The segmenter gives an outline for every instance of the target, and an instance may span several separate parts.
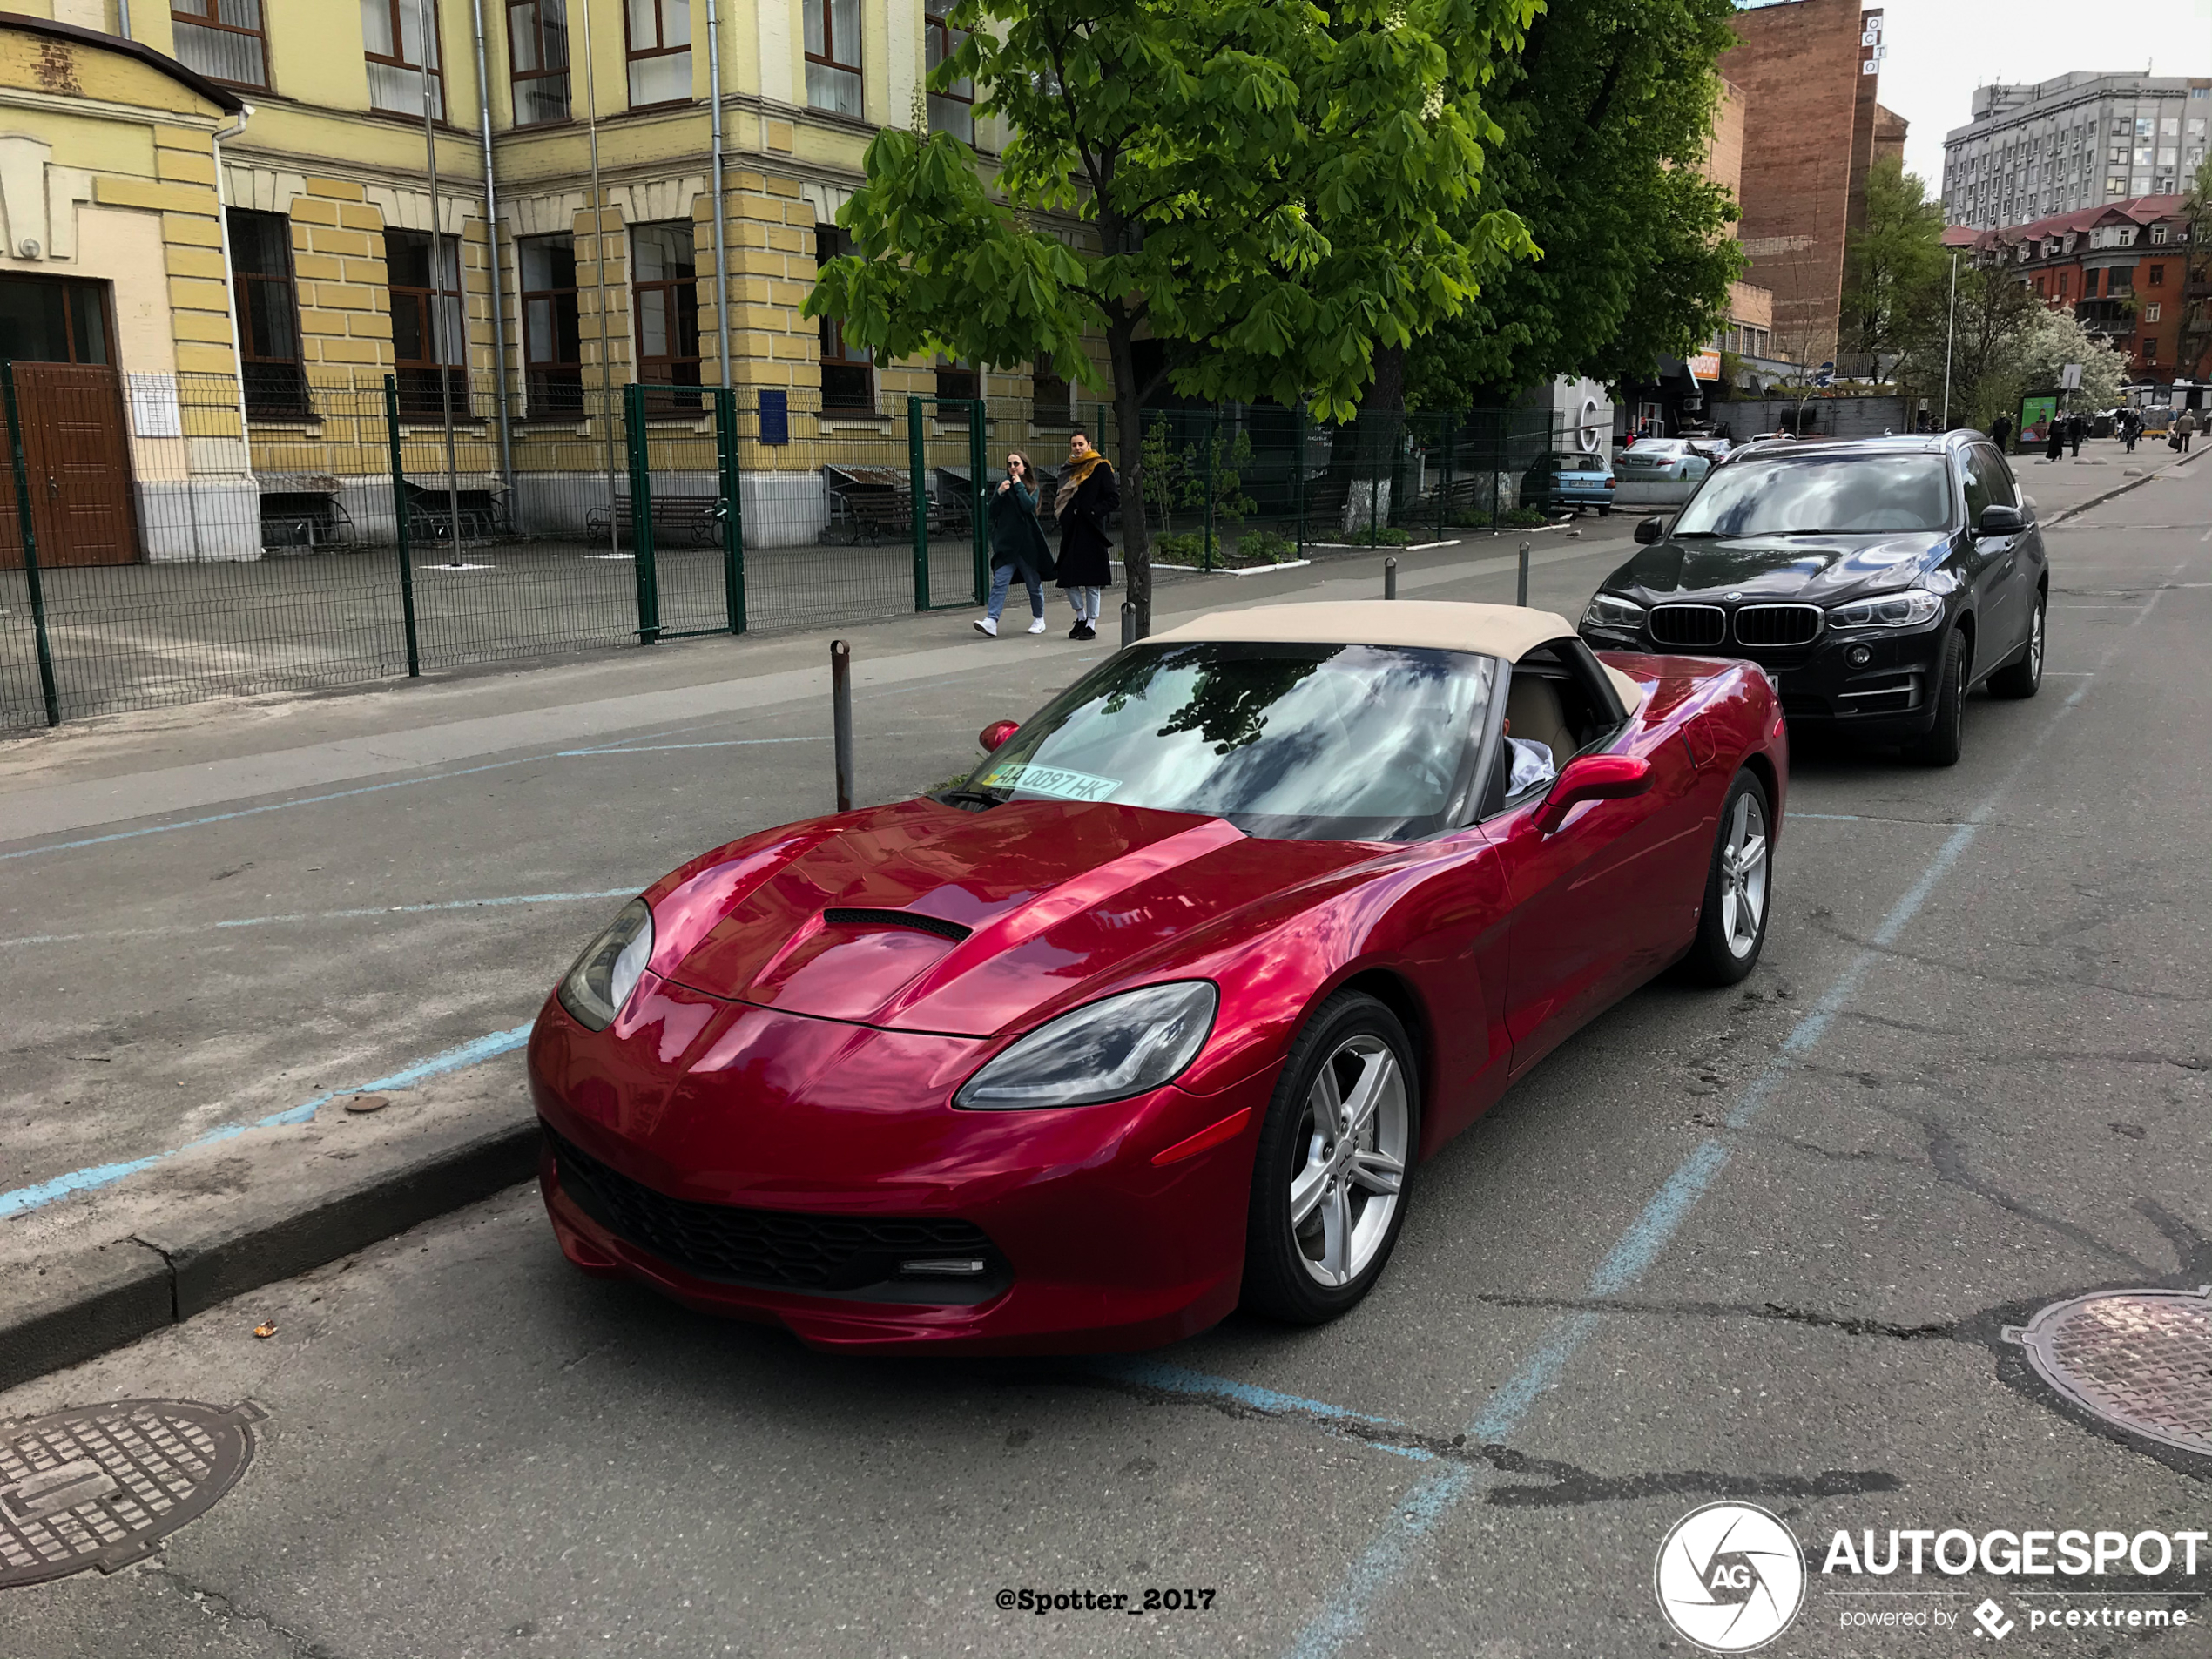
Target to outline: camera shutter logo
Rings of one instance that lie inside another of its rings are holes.
[[[1676,1522],[1661,1546],[1655,1568],[1655,1593],[1663,1615],[1678,1634],[1706,1651],[1730,1654],[1749,1652],[1770,1642],[1791,1625],[1804,1601],[1805,1574],[1804,1556],[1796,1538],[1777,1516],[1757,1506],[1720,1501],[1694,1510]]]

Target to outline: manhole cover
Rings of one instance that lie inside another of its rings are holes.
[[[206,1512],[233,1486],[249,1464],[254,1446],[251,1426],[265,1414],[249,1401],[226,1411],[191,1401],[137,1399],[59,1412],[13,1428],[0,1428],[0,1588],[53,1580],[95,1565],[109,1572],[152,1553],[165,1537]]]
[[[2006,1327],[2004,1337],[2022,1345],[2034,1370],[2054,1389],[2087,1411],[2133,1433],[2202,1455],[2212,1456],[2212,1285],[2195,1291],[2136,1290],[2087,1295],[2042,1309],[2027,1328]]]

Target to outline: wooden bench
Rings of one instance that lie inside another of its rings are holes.
[[[651,505],[656,546],[689,545],[704,549],[721,545],[724,501],[717,496],[655,496]],[[587,532],[595,536],[635,537],[635,516],[631,498],[626,494],[617,495],[611,509],[605,506],[595,507],[587,514]]]

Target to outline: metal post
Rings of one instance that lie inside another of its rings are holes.
[[[1210,407],[1206,412],[1203,475],[1204,524],[1203,530],[1202,570],[1210,573],[1213,568],[1217,449],[1218,425],[1218,407]]]
[[[1394,601],[1397,597],[1398,560],[1394,556],[1386,559],[1384,569],[1384,598],[1387,601]]]
[[[624,387],[625,426],[628,436],[629,468],[632,505],[634,562],[640,641],[644,644],[657,643],[662,632],[658,610],[657,579],[648,437],[644,415],[645,388],[634,382]]]
[[[1516,600],[1516,605],[1524,608],[1527,606],[1531,543],[1524,539],[1519,545]]]
[[[443,326],[442,264],[442,246],[429,60],[435,52],[442,63],[430,0],[416,0],[422,58],[419,70],[422,110],[430,228],[430,328],[433,342],[433,359],[439,369],[442,412],[448,479],[448,531],[452,544],[451,563],[461,564],[461,526],[458,511],[457,456],[450,374],[453,366],[447,360]],[[460,246],[455,237],[455,304],[465,306],[465,288],[461,274]],[[461,366],[465,375],[467,368],[465,314],[459,332]]]
[[[990,578],[990,562],[986,512],[988,497],[985,482],[988,467],[988,435],[985,401],[981,397],[969,403],[970,512],[973,549],[974,604],[981,605],[988,602]]]
[[[1136,642],[1136,608],[1132,601],[1124,600],[1120,606],[1121,631],[1120,643],[1122,648],[1125,650]]]
[[[1302,401],[1298,408],[1294,432],[1293,480],[1293,507],[1295,516],[1296,558],[1304,559],[1305,531],[1305,494],[1307,438],[1309,415],[1307,407]]]
[[[1952,381],[1952,351],[1955,331],[1955,316],[1958,255],[1954,251],[1951,258],[1950,293],[1947,311],[1946,368],[1940,428],[1946,432],[1949,428],[1948,417]]]
[[[0,388],[3,388],[13,481],[17,504],[18,527],[34,628],[37,655],[45,712],[50,726],[60,724],[57,688],[44,609],[41,575],[37,561],[33,514],[17,400],[14,361],[0,363]]]
[[[410,536],[410,507],[404,475],[396,375],[388,374],[383,376],[395,506],[405,641],[408,677],[420,677],[420,654],[412,574]]]
[[[1452,464],[1456,430],[1455,416],[1447,413],[1441,417],[1441,454],[1437,496],[1437,522],[1436,536],[1439,541],[1445,539],[1452,475]]]
[[[852,702],[850,678],[850,646],[841,639],[831,642],[831,665],[836,810],[840,813],[852,811],[854,788]]]
[[[715,394],[721,521],[725,566],[725,608],[731,633],[742,634],[747,626],[745,584],[741,473],[736,392],[725,387]]]
[[[498,246],[498,219],[483,20],[483,0],[473,0],[474,39],[480,110],[480,127],[484,167],[488,260],[495,391],[502,482],[511,507],[515,488],[509,390],[506,379],[502,280]]]
[[[732,345],[729,321],[729,280],[726,243],[726,203],[724,170],[723,85],[719,58],[719,26],[716,0],[706,0],[705,18],[708,33],[708,57],[710,91],[711,186],[714,202],[713,239],[717,323],[721,386],[726,389],[732,388]]]
[[[927,611],[931,607],[926,469],[926,450],[923,423],[924,400],[919,396],[909,396],[909,478],[915,611]]]

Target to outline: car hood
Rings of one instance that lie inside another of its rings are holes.
[[[1228,940],[1235,928],[1209,927],[1302,883],[1378,856],[1372,844],[1250,839],[1224,820],[1105,803],[1019,801],[973,813],[926,798],[780,829],[726,846],[674,873],[646,894],[656,914],[652,972],[693,990],[792,1013],[897,1029],[981,1036],[1019,1028],[1127,980],[1160,980]]]
[[[1943,559],[1948,550],[1948,540],[1938,532],[1920,531],[1907,535],[1893,534],[1662,541],[1642,550],[1608,577],[1602,590],[1646,604],[1739,594],[1746,599],[1801,599],[1827,604],[1866,592],[1904,587]]]

